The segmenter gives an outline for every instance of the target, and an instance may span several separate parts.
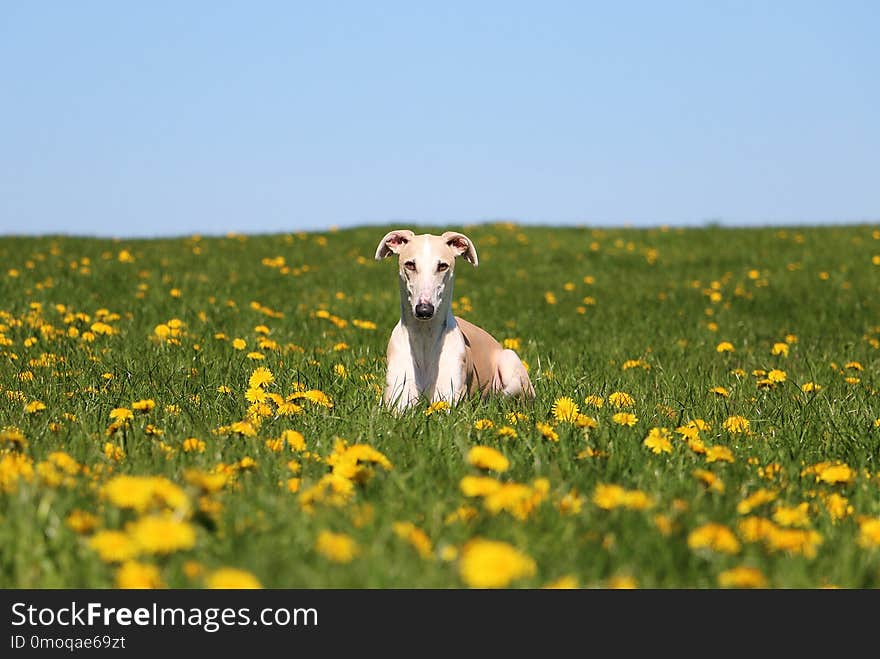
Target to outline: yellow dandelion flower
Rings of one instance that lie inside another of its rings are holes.
[[[154,565],[141,563],[132,560],[128,560],[119,567],[116,572],[116,588],[125,589],[157,589],[165,587],[160,574],[158,567]]]
[[[239,460],[237,464],[238,468],[242,470],[254,469],[258,466],[256,462],[251,456],[245,456]]]
[[[858,545],[863,548],[868,549],[876,548],[880,547],[880,516],[873,518],[866,518],[859,521],[859,535],[857,541]]]
[[[122,448],[110,442],[106,442],[103,447],[103,452],[106,458],[113,461],[118,462],[122,461],[125,457],[125,453]]]
[[[76,509],[69,513],[65,520],[67,526],[76,533],[83,534],[93,531],[99,524],[98,518],[92,513],[78,509]]]
[[[559,442],[559,436],[552,425],[548,423],[540,422],[535,423],[536,428],[541,434],[544,438],[554,442]]]
[[[188,469],[184,471],[184,480],[188,483],[198,488],[204,492],[211,493],[218,492],[230,482],[230,474],[222,472],[209,473],[196,469]]]
[[[232,345],[234,349],[239,350],[243,350],[247,347],[247,342],[241,338],[237,338],[232,341]]]
[[[122,407],[124,408],[116,408],[112,410],[109,414],[109,418],[115,421],[127,421],[133,419],[133,413],[131,409]]]
[[[778,369],[773,369],[768,372],[767,379],[774,383],[781,383],[787,381],[787,375],[785,371]]]
[[[0,432],[0,444],[5,443],[12,446],[13,448],[21,450],[22,449],[27,448],[28,444],[26,437],[22,431],[16,427],[4,427]]]
[[[108,500],[114,505],[121,508],[129,508],[141,513],[152,507],[162,507],[178,511],[186,510],[189,506],[189,499],[182,489],[174,483],[163,477],[155,477],[120,475],[112,478],[103,485],[100,491],[102,497]]]
[[[795,506],[786,506],[778,505],[775,509],[772,517],[774,521],[781,526],[788,527],[806,527],[810,526],[809,510],[809,503],[803,502]]]
[[[146,413],[152,411],[156,405],[155,400],[151,399],[142,399],[144,400],[139,400],[132,403],[132,409],[136,411]]]
[[[140,547],[128,534],[121,531],[108,530],[95,533],[88,541],[89,547],[94,550],[103,562],[122,562],[133,558],[140,552]]]
[[[611,406],[618,409],[622,408],[626,408],[634,406],[635,402],[634,398],[628,393],[616,391],[609,395],[608,401]]]
[[[577,490],[573,489],[560,498],[557,504],[557,509],[564,515],[574,515],[579,513],[582,509],[584,499],[578,495]]]
[[[505,338],[502,343],[505,349],[510,349],[516,351],[521,350],[521,342],[519,338]]]
[[[517,579],[534,576],[536,569],[535,563],[530,557],[504,542],[476,538],[467,542],[462,549],[459,568],[461,577],[465,584],[473,588],[504,588]]]
[[[514,439],[518,437],[518,433],[513,427],[505,425],[501,427],[496,431],[496,435],[501,438]]]
[[[621,412],[613,415],[612,417],[612,421],[617,424],[629,427],[633,426],[638,422],[638,418],[634,414]]]
[[[194,437],[184,439],[182,446],[184,452],[191,452],[204,453],[206,449],[206,444],[204,441]]]
[[[555,590],[558,589],[562,590],[575,589],[579,588],[579,583],[577,578],[572,575],[565,575],[543,586],[544,589],[551,589]]]
[[[371,446],[366,444],[356,444],[348,447],[343,440],[339,440],[336,445],[332,454],[327,458],[326,462],[334,468],[334,472],[336,467],[355,466],[359,463],[371,463],[380,465],[384,470],[392,470],[393,466],[386,456]]]
[[[263,389],[258,387],[251,387],[246,390],[245,395],[246,400],[251,403],[261,403],[267,400],[268,396],[267,392]]]
[[[845,518],[852,514],[855,509],[849,504],[849,500],[845,497],[836,493],[832,493],[822,500],[831,519],[835,522]]]
[[[584,400],[584,404],[598,408],[602,408],[605,404],[605,400],[603,397],[596,395],[588,395]]]
[[[816,477],[817,482],[822,482],[830,484],[847,484],[852,482],[856,476],[856,472],[845,464],[834,464],[825,467],[819,470]]]
[[[501,488],[501,483],[495,479],[487,476],[466,476],[461,479],[459,486],[462,493],[468,497],[484,497],[496,491]]]
[[[526,520],[546,498],[549,491],[549,483],[548,479],[538,478],[530,485],[518,483],[509,483],[503,484],[496,490],[487,495],[484,500],[484,507],[493,514],[497,514],[501,512],[506,511],[521,521]]]
[[[705,486],[708,490],[723,494],[725,490],[725,486],[721,478],[712,472],[704,469],[695,469],[692,473],[693,476]]]
[[[729,390],[722,386],[710,387],[709,392],[721,396],[725,398],[729,397]]]
[[[476,518],[479,513],[477,509],[471,506],[461,506],[444,518],[444,524],[448,525],[460,522],[466,523],[475,518]]]
[[[789,354],[789,344],[784,342],[778,342],[773,345],[771,350],[771,354],[775,356],[780,356],[787,357]]]
[[[300,414],[303,412],[303,408],[295,403],[289,402],[283,402],[277,405],[277,410],[278,415],[283,416],[292,416]]]
[[[28,403],[25,407],[25,412],[28,414],[33,414],[47,409],[45,404],[37,400],[35,400]]]
[[[760,589],[768,587],[766,578],[760,570],[753,567],[743,566],[740,566],[720,572],[717,578],[719,587],[728,588],[755,588]]]
[[[225,567],[213,571],[205,580],[206,587],[210,589],[261,589],[262,585],[254,575],[246,571],[234,568]]]
[[[675,526],[671,518],[667,515],[661,514],[654,515],[653,521],[658,530],[662,535],[667,536],[671,535],[675,527]]]
[[[334,406],[332,399],[325,393],[319,390],[314,389],[302,392],[302,397],[322,407],[331,408]]]
[[[485,446],[474,446],[468,451],[467,458],[468,463],[478,468],[503,473],[509,468],[509,461],[501,452],[491,447]]]
[[[195,528],[189,523],[176,519],[169,515],[160,514],[143,517],[127,525],[126,528],[131,537],[141,550],[153,554],[169,554],[176,551],[190,549],[195,546],[196,540]]]
[[[316,551],[329,560],[338,563],[349,563],[356,557],[359,552],[358,544],[348,535],[323,530],[318,535],[315,546]]]
[[[301,452],[307,449],[304,436],[298,431],[288,429],[282,432],[280,439],[283,439],[290,448],[294,451]]]
[[[801,385],[801,390],[806,393],[813,393],[821,391],[822,386],[813,382],[808,382]]]
[[[607,584],[607,588],[612,589],[629,590],[638,589],[638,583],[634,576],[628,575],[615,575],[608,580]]]
[[[239,434],[243,436],[250,437],[256,436],[257,432],[257,428],[254,423],[248,420],[249,421],[238,421],[231,424],[228,428],[228,432]]]
[[[259,388],[263,388],[274,382],[274,376],[269,368],[261,367],[257,367],[249,377],[248,384],[249,389]]]
[[[730,463],[734,463],[735,459],[732,452],[727,446],[715,445],[706,449],[705,458],[707,463],[710,463],[718,461],[722,461]]]
[[[446,411],[450,410],[451,408],[450,404],[444,400],[440,400],[432,403],[424,410],[424,415],[429,416],[437,412]]]
[[[767,503],[774,501],[778,497],[778,492],[760,488],[737,504],[737,513],[743,515],[748,515],[756,508]]]
[[[551,410],[555,419],[560,422],[573,422],[577,417],[579,410],[577,403],[570,397],[563,396],[558,398],[553,402]]]
[[[594,418],[584,414],[578,414],[574,421],[575,426],[585,429],[593,429],[598,427],[598,421]]]
[[[765,547],[772,552],[780,551],[791,554],[802,555],[808,558],[816,557],[818,547],[823,541],[822,535],[813,530],[782,528],[773,525],[764,538]]]
[[[401,539],[407,542],[417,551],[421,558],[426,559],[431,559],[433,555],[432,543],[426,533],[410,522],[395,522],[392,526],[393,532]]]
[[[602,509],[609,510],[619,507],[636,510],[644,510],[653,506],[653,501],[648,495],[640,490],[627,490],[620,486],[615,484],[603,484],[601,483],[596,486],[592,499],[593,503]]]
[[[610,510],[622,505],[626,492],[624,488],[618,485],[612,484],[597,484],[593,496],[592,500],[594,504],[603,509]]]
[[[707,523],[693,530],[689,535],[687,541],[689,547],[693,550],[707,549],[716,552],[730,554],[735,554],[739,552],[741,547],[739,542],[731,530],[727,527],[723,525],[715,523]]]
[[[493,428],[495,425],[493,421],[486,418],[482,418],[477,420],[474,424],[474,428],[479,431]]]
[[[749,420],[741,416],[730,416],[723,422],[722,427],[731,434],[744,433],[748,433],[750,429],[750,425]]]
[[[655,454],[665,453],[672,454],[671,432],[666,427],[659,428],[655,427],[650,429],[643,441],[643,445]]]
[[[732,343],[727,341],[723,341],[716,345],[716,352],[721,353],[732,353],[736,351]]]

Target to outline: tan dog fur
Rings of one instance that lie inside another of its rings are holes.
[[[506,349],[485,330],[452,314],[451,307],[455,261],[459,255],[476,267],[479,260],[473,243],[466,235],[456,232],[446,232],[439,236],[428,234],[415,235],[411,230],[394,230],[385,235],[379,243],[375,255],[378,261],[394,253],[398,258],[401,316],[391,335],[387,350],[387,367],[384,404],[401,412],[423,398],[433,402],[441,400],[456,404],[466,393],[479,393],[483,396],[498,392],[508,395],[534,398],[535,392],[523,363],[514,351]]]

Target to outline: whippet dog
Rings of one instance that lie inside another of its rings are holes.
[[[516,352],[506,349],[486,331],[452,313],[451,305],[456,257],[461,256],[476,267],[479,260],[473,243],[464,233],[446,232],[439,236],[428,234],[416,235],[410,230],[395,230],[386,234],[379,243],[375,255],[376,261],[396,253],[399,262],[400,319],[392,332],[387,349],[387,367],[384,404],[401,412],[421,399],[456,403],[466,394],[478,393],[484,396],[497,392],[534,399],[535,392],[525,367]]]

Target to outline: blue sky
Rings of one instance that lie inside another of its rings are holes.
[[[879,221],[880,209],[880,4],[874,2],[325,2],[34,2],[0,4],[0,233],[62,233],[128,236],[276,232],[378,223],[461,224],[500,219],[546,224],[631,225],[760,224]]]

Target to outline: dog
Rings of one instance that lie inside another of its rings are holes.
[[[387,348],[387,370],[383,400],[385,405],[402,412],[423,398],[432,402],[445,401],[454,405],[467,394],[479,394],[484,397],[497,392],[533,400],[535,391],[525,367],[516,352],[505,348],[486,331],[468,321],[453,315],[451,306],[456,258],[460,256],[476,267],[478,263],[476,248],[471,240],[462,233],[448,231],[439,236],[430,234],[415,235],[413,231],[399,229],[387,233],[378,244],[374,259],[381,260],[393,254],[398,256],[400,300],[400,319],[392,332]]]

